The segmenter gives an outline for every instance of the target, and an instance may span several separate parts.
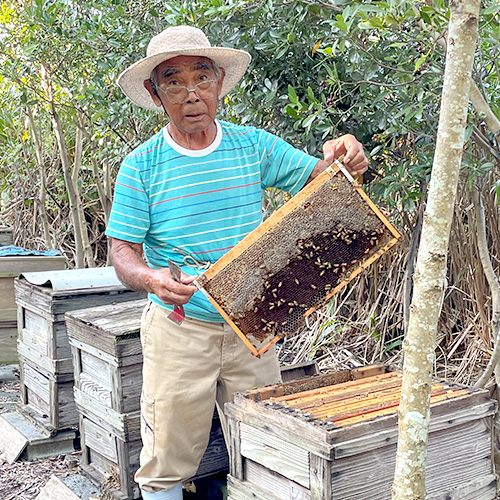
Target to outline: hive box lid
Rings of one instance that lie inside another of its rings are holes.
[[[113,266],[102,267],[81,269],[59,270],[38,272],[23,272],[20,277],[32,284],[49,288],[54,291],[76,290],[114,287],[116,286],[126,288],[120,281]]]
[[[65,314],[66,326],[69,342],[76,346],[75,342],[87,345],[119,358],[141,353],[140,339],[139,341],[142,312],[147,302],[146,299],[137,300],[72,311]]]

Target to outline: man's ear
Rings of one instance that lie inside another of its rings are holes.
[[[220,97],[222,86],[225,76],[225,72],[224,68],[219,68],[221,73],[221,75],[218,81],[218,94],[217,92],[218,97]]]
[[[162,103],[158,95],[157,91],[152,82],[149,78],[143,82],[144,86],[151,96],[156,106],[161,107]]]

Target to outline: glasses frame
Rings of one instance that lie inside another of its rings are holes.
[[[209,79],[199,83],[195,85],[195,87],[191,89],[186,86],[181,85],[173,87],[168,87],[167,89],[163,89],[158,85],[154,86],[163,93],[166,97],[169,102],[173,104],[182,104],[188,101],[190,93],[194,92],[199,99],[206,100],[210,99],[216,95],[215,91],[211,96],[203,97],[199,94],[199,90],[196,88],[200,86],[207,83],[215,84],[219,83],[217,79]],[[181,101],[173,100],[169,95],[168,90],[171,88],[180,89],[182,88],[186,90],[187,94],[185,99]]]

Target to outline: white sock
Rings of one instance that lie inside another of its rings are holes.
[[[164,490],[153,493],[151,493],[141,489],[141,493],[143,500],[182,500],[183,497],[182,492],[182,485],[183,484],[179,483],[172,488],[168,490]]]

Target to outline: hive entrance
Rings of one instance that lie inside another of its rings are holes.
[[[304,318],[323,305],[351,279],[397,242],[399,234],[366,196],[360,187],[354,185],[351,178],[343,172],[340,165],[324,172],[198,278],[197,284],[255,355],[260,355],[279,339],[297,331],[304,322]],[[253,345],[255,341],[265,343],[259,350]]]

